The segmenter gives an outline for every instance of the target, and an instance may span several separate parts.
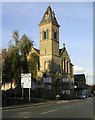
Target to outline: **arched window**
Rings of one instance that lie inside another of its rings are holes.
[[[48,16],[47,12],[45,15],[45,20],[47,20]]]
[[[65,65],[65,58],[64,61],[64,72],[66,72]]]
[[[49,37],[49,30],[47,28],[46,33],[46,39],[50,38]]]
[[[57,31],[53,30],[53,39],[56,40],[57,40]]]
[[[50,38],[49,37],[49,30],[47,28],[46,32],[44,29],[43,32],[43,40]]]
[[[67,63],[67,74],[68,72],[68,61]]]
[[[54,39],[57,40],[57,32],[54,32]]]
[[[64,67],[63,69],[64,64],[62,59],[61,63],[62,73],[63,71]]]

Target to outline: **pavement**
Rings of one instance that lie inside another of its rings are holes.
[[[11,109],[20,108],[27,107],[32,106],[30,105],[37,106],[44,105],[49,102],[50,103],[51,101],[51,103],[55,101],[59,102],[58,101],[58,100],[50,100],[42,99],[41,102],[37,103],[31,103],[31,102],[26,104],[16,105],[7,106],[0,108],[0,110],[4,110]],[[59,100],[59,101],[60,101],[61,100]]]
[[[0,108],[0,110],[14,109],[18,108],[22,108],[32,106],[37,106],[44,105],[48,103],[50,104],[51,103],[55,103],[53,102],[59,103],[73,101],[78,101],[76,99],[72,100],[50,100],[42,99],[41,102],[37,103],[30,103],[32,102],[25,104],[17,105],[13,105]]]
[[[44,105],[48,103],[54,103],[55,102],[60,103],[65,102],[78,101],[78,99],[68,100],[51,100],[41,99],[40,102],[36,103],[30,103],[32,102],[28,103],[19,105],[15,105],[7,106],[0,108],[0,110],[14,109],[18,108],[22,108],[32,106],[37,106]],[[90,99],[92,98],[87,98]]]

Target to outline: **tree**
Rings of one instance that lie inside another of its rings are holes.
[[[23,74],[24,73],[28,73],[29,72],[28,68],[28,64],[27,57],[30,51],[32,46],[33,46],[33,41],[24,34],[21,38],[20,41],[20,46],[19,47],[21,55],[21,61],[22,65],[21,63],[22,69]]]
[[[2,54],[0,52],[0,84],[2,81],[1,82],[2,79]]]
[[[13,54],[12,49],[13,48],[9,47],[7,53],[4,65],[1,67],[3,68],[2,75],[2,81],[3,83],[10,82],[11,82],[12,77],[13,75],[12,64]]]
[[[19,39],[19,35],[18,31],[14,31],[16,32],[13,32],[13,38],[9,45],[8,51],[8,55],[6,56],[9,56],[9,60],[11,63],[10,62],[11,67],[12,68],[10,68],[13,74],[11,79],[11,83],[13,79],[14,81],[15,79],[16,83],[18,83],[20,79],[21,69],[21,60],[19,59],[21,59],[19,51],[19,46],[20,40]]]
[[[39,66],[39,57],[36,53],[32,52],[34,53],[31,53],[28,63],[29,65],[28,67],[30,74],[31,72],[32,78],[36,79],[37,74],[37,70]]]
[[[21,73],[28,73],[30,71],[30,67],[28,67],[33,65],[29,65],[32,63],[30,61],[29,63],[27,59],[27,55],[28,55],[30,51],[32,46],[33,46],[33,42],[30,38],[25,35],[25,34],[20,37],[19,38],[19,34],[18,31],[14,31],[16,32],[13,32],[12,40],[9,43],[9,44],[6,57],[4,66],[3,67],[3,72],[2,77],[3,83],[6,82],[12,82],[12,80],[15,80],[18,84],[20,80]]]

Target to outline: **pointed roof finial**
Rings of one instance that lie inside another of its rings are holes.
[[[50,7],[50,3],[49,1],[49,5]]]
[[[63,43],[63,47],[65,47],[65,43]]]

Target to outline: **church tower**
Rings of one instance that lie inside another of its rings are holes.
[[[44,73],[44,72],[51,73],[49,74],[55,73],[58,69],[59,65],[60,67],[59,52],[59,29],[60,25],[59,25],[55,16],[55,14],[50,5],[49,5],[45,12],[41,21],[39,25],[40,27],[40,71]]]

